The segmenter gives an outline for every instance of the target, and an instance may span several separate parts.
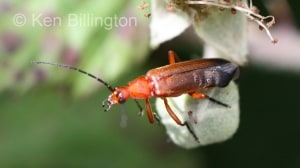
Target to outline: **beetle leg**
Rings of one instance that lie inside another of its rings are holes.
[[[155,112],[153,112],[153,115],[155,119],[158,123],[162,123],[161,122],[159,115]]]
[[[185,124],[184,125],[173,111],[169,105],[167,99],[168,98],[162,98],[163,100],[167,111],[174,121],[179,125],[184,126]]]
[[[187,127],[188,130],[192,135],[197,142],[200,143],[199,139],[196,135],[195,133],[191,128],[187,122],[186,123],[185,121],[183,125]]]
[[[200,142],[194,131],[193,131],[187,122],[182,123],[180,120],[173,111],[170,107],[168,103],[167,98],[162,98],[164,101],[165,106],[167,110],[167,111],[172,118],[177,124],[182,126],[186,126],[188,130],[192,135],[195,139],[196,141],[200,143]]]
[[[168,57],[170,65],[171,64],[173,64],[177,61],[175,60],[179,61],[179,58],[175,52],[171,50],[168,51]]]
[[[154,118],[151,106],[149,100],[150,99],[145,99],[146,110],[148,118],[150,123],[153,123],[154,122]]]
[[[223,106],[226,107],[230,108],[230,107],[229,105],[219,101],[203,93],[197,92],[189,92],[191,93],[187,93],[195,99],[203,99],[205,98],[215,103]]]
[[[139,116],[143,116],[144,114],[143,108],[142,107],[139,102],[135,99],[134,100],[140,111],[138,113]]]

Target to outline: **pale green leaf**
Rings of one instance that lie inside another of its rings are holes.
[[[187,122],[199,140],[198,143],[193,136],[189,131],[186,126],[181,126],[175,123],[175,121],[171,118],[167,112],[163,102],[161,99],[157,99],[156,104],[156,108],[158,113],[161,118],[161,122],[166,128],[167,133],[171,139],[175,144],[184,148],[193,148],[205,145],[224,141],[230,138],[236,131],[238,127],[239,123],[239,96],[238,89],[237,85],[232,81],[227,87],[223,88],[216,88],[210,89],[204,92],[211,97],[224,103],[230,105],[230,108],[219,105],[206,99],[202,100],[194,99],[187,95],[183,95],[179,97],[173,98],[168,98],[169,104],[173,110],[182,122]]]

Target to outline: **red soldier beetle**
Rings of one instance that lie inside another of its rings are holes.
[[[175,59],[179,59],[174,51],[169,51],[168,55],[170,64],[165,66],[160,67],[149,70],[145,75],[139,77],[128,83],[128,85],[114,88],[100,78],[78,68],[67,65],[47,62],[35,61],[32,63],[39,64],[46,64],[65,68],[74,70],[89,76],[106,86],[111,93],[106,100],[103,101],[103,108],[106,104],[108,107],[104,111],[108,111],[112,105],[125,103],[130,98],[134,99],[140,110],[142,111],[142,108],[137,100],[141,99],[145,100],[146,110],[148,118],[150,123],[154,123],[154,119],[158,119],[155,113],[153,113],[149,100],[152,97],[158,97],[163,99],[167,111],[174,121],[179,125],[186,126],[190,129],[186,122],[182,122],[172,110],[168,103],[167,97],[176,97],[184,94],[188,94],[196,99],[207,99],[225,107],[230,107],[230,106],[211,97],[200,92],[203,89],[215,87],[224,87],[228,85],[230,81],[235,80],[239,75],[239,67],[235,64],[225,60],[217,58],[207,59],[202,59],[186,61],[176,63]],[[190,131],[196,139],[198,138]]]

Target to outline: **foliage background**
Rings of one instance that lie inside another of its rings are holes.
[[[82,75],[65,70],[43,66],[36,66],[31,64],[31,60],[41,60],[73,64],[101,77],[106,80],[114,86],[125,84],[139,75],[145,74],[148,69],[167,64],[167,51],[171,49],[175,50],[182,60],[190,59],[193,54],[202,52],[199,40],[194,38],[193,32],[189,30],[179,37],[164,44],[158,49],[153,51],[148,48],[149,42],[148,25],[150,21],[142,15],[146,12],[135,9],[141,1],[79,1],[71,0],[42,2],[34,0],[20,2],[1,0],[0,5],[0,91],[0,167],[119,167],[123,166],[140,167],[230,167],[300,167],[300,162],[299,89],[300,83],[299,72],[275,69],[257,65],[255,61],[250,60],[249,67],[243,68],[239,82],[241,101],[241,124],[239,130],[231,140],[222,143],[191,150],[181,149],[169,142],[163,127],[158,124],[150,125],[145,117],[136,116],[138,110],[134,102],[130,101],[124,105],[114,107],[108,112],[104,113],[101,104],[109,93],[105,88],[99,87],[98,83]],[[96,27],[78,27],[56,26],[48,28],[39,26],[33,27],[29,24],[19,27],[15,26],[12,21],[13,16],[18,12],[24,13],[28,16],[32,13],[42,13],[52,16],[67,17],[67,14],[89,12],[101,17],[122,16],[134,16],[138,18],[138,26],[119,28],[107,30]],[[289,1],[294,20],[299,29],[300,19],[297,1]],[[263,13],[267,13],[262,3],[254,1],[255,5],[259,6]],[[124,128],[119,125],[126,119],[128,125]]]

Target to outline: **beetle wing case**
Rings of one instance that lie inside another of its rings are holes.
[[[155,96],[168,97],[173,97],[181,95],[183,93],[188,93],[196,91],[202,89],[212,87],[226,87],[233,78],[237,78],[239,73],[239,69],[237,65],[228,61],[221,59],[200,59],[202,60],[197,60],[181,62],[153,69],[149,71],[146,76],[151,79],[152,83],[153,83]]]

